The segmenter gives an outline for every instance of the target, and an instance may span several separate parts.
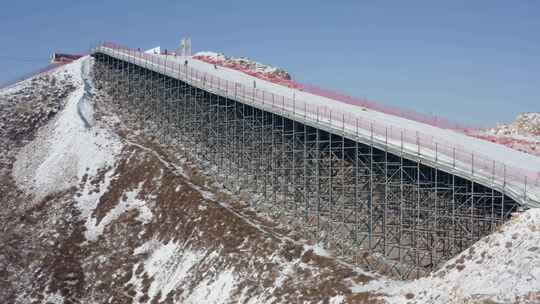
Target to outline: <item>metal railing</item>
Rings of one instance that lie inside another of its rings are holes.
[[[113,43],[107,42],[96,45],[92,51],[113,52],[115,57],[138,64],[144,67],[153,69],[161,73],[177,78],[195,86],[214,93],[299,119],[308,120],[318,124],[356,136],[373,139],[400,150],[420,159],[444,165],[455,173],[475,178],[482,181],[486,186],[497,187],[523,205],[531,207],[540,207],[540,173],[539,169],[531,170],[523,170],[493,159],[486,155],[472,151],[463,146],[454,144],[426,133],[388,125],[331,108],[327,106],[318,106],[299,100],[295,97],[288,97],[241,84],[200,71],[184,64],[179,59],[172,55],[163,55],[149,54]]]

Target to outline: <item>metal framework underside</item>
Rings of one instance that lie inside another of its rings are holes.
[[[138,115],[147,126],[154,126],[161,140],[181,142],[190,154],[217,167],[217,171],[238,187],[253,193],[255,207],[280,220],[299,228],[307,239],[321,243],[343,260],[377,272],[405,279],[414,278],[427,274],[484,236],[492,232],[518,208],[517,203],[503,193],[453,174],[422,164],[421,159],[404,158],[402,153],[397,154],[304,124],[191,86],[181,81],[103,54],[95,53],[94,81],[110,94],[119,107]]]

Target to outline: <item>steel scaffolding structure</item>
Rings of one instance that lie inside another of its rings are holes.
[[[145,126],[152,128],[163,142],[181,142],[185,153],[217,168],[217,173],[225,177],[230,188],[253,192],[254,207],[264,211],[276,219],[300,228],[306,238],[323,244],[343,260],[386,274],[402,278],[417,278],[435,269],[482,237],[490,233],[518,208],[517,203],[508,196],[489,187],[423,163],[421,158],[404,157],[403,148],[401,153],[393,153],[374,144],[362,143],[329,131],[225,97],[211,93],[144,67],[120,60],[102,53],[95,53],[94,78],[96,85],[110,94],[119,107],[138,116]]]

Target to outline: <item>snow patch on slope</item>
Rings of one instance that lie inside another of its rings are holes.
[[[320,256],[326,257],[330,257],[331,255],[324,247],[324,245],[320,243],[318,243],[314,245],[308,245],[306,244],[302,247],[304,247],[304,251],[308,251],[311,250],[316,254]]]
[[[340,295],[336,295],[338,296],[335,296],[329,299],[329,304],[342,304],[344,300],[344,296]]]
[[[90,176],[97,174],[98,170],[113,165],[117,154],[122,149],[119,139],[108,130],[97,127],[86,129],[79,114],[91,116],[91,113],[81,113],[78,104],[83,97],[85,92],[83,84],[83,67],[89,63],[88,56],[83,58],[65,66],[66,71],[70,73],[77,88],[70,96],[65,105],[64,109],[50,122],[39,131],[36,139],[23,148],[15,161],[13,173],[16,180],[23,189],[30,193],[34,193],[37,200],[41,199],[49,194],[65,190],[77,185],[78,181],[86,174]]]
[[[165,244],[157,244],[149,247],[153,249],[149,258],[144,263],[144,267],[145,271],[153,280],[148,291],[148,296],[152,298],[161,293],[161,300],[164,300],[170,292],[176,289],[177,285],[189,275],[189,270],[205,257],[202,252],[190,251],[184,251],[180,249],[177,243],[171,241]],[[143,249],[138,249],[139,252]]]
[[[91,84],[87,78],[90,61],[88,57],[83,58],[65,66],[62,71],[58,71],[52,74],[64,75],[63,71],[71,75],[76,89],[69,97],[62,111],[57,114],[55,118],[41,129],[34,140],[22,148],[15,161],[13,173],[15,179],[23,190],[34,195],[37,201],[48,195],[67,190],[78,185],[86,176],[87,180],[97,175],[99,171],[114,168],[117,156],[122,149],[122,145],[118,137],[110,131],[97,125],[88,126],[88,121],[93,123],[93,110],[91,104],[85,102],[84,97],[90,89]],[[126,209],[137,208],[140,212],[141,221],[148,221],[151,217],[151,212],[144,207],[144,202],[140,202],[134,199],[135,193],[127,193],[127,200],[117,206],[100,225],[96,226],[92,213],[97,206],[100,198],[107,190],[113,177],[114,172],[110,170],[104,174],[103,179],[98,186],[86,183],[75,198],[76,204],[81,213],[81,218],[85,221],[86,229],[85,233],[88,240],[95,240],[102,232],[105,225],[119,216]]]
[[[215,280],[206,279],[196,286],[184,303],[189,304],[196,304],[203,303],[212,304],[229,303],[228,298],[229,299],[234,286],[235,278],[231,271],[225,271],[220,273]]]
[[[217,258],[217,254],[213,252],[209,254],[204,251],[189,250],[181,247],[178,243],[171,241],[166,243],[156,240],[152,240],[135,249],[134,255],[148,255],[144,262],[134,265],[132,277],[128,283],[134,286],[137,293],[135,297],[136,302],[140,302],[144,294],[143,289],[143,280],[146,275],[152,280],[147,292],[148,299],[148,303],[152,302],[154,298],[159,296],[159,301],[165,301],[173,291],[178,290],[183,286],[189,284],[191,278],[194,274],[192,270],[205,260]],[[234,286],[234,274],[230,271],[224,271],[219,273],[215,279],[211,279],[207,278],[203,280],[194,287],[185,290],[186,295],[182,294],[183,299],[180,303],[226,303]],[[143,271],[138,270],[141,266]]]
[[[103,231],[103,227],[100,228],[95,225],[96,219],[92,215],[98,204],[100,199],[107,191],[110,185],[114,175],[114,170],[109,170],[104,176],[103,181],[100,182],[99,186],[99,190],[97,190],[89,183],[87,183],[81,192],[81,196],[75,198],[77,208],[78,208],[81,213],[80,218],[84,220],[86,229],[85,234],[86,239],[90,241],[96,240]]]
[[[85,213],[87,219],[86,222],[86,228],[85,235],[87,240],[92,241],[96,241],[100,235],[102,235],[104,228],[109,224],[120,217],[124,213],[130,210],[136,209],[138,212],[137,220],[144,224],[149,223],[153,217],[152,211],[146,205],[146,201],[137,198],[138,195],[142,188],[143,182],[141,182],[137,189],[124,193],[125,198],[124,198],[110,211],[104,216],[98,224],[97,219],[90,215],[97,205],[99,198],[93,200],[93,204],[80,204],[80,208],[89,209]],[[94,206],[94,208],[85,208],[88,206]],[[109,187],[103,187],[106,189]]]
[[[42,302],[44,303],[57,304],[64,304],[65,302],[65,300],[60,291],[56,291],[55,293],[49,293],[43,292],[43,298]],[[33,299],[37,301],[39,299]]]

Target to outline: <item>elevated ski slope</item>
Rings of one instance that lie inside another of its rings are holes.
[[[221,96],[231,98],[249,105],[293,119],[358,141],[457,175],[484,185],[506,194],[525,207],[540,207],[540,158],[451,130],[443,129],[407,119],[340,102],[335,100],[282,86],[268,81],[262,80],[232,69],[222,67],[216,68],[211,64],[190,57],[149,54],[111,44],[105,43],[92,49],[91,53],[102,53],[186,82],[191,85]]]

